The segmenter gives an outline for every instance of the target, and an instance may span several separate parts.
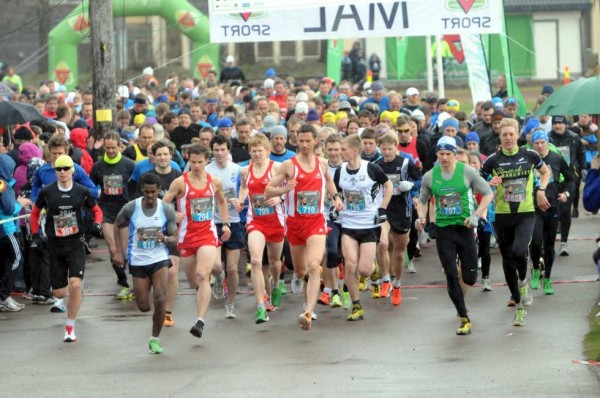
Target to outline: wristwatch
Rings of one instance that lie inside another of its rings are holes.
[[[223,223],[223,226],[226,226],[231,229],[231,226],[229,222],[225,222],[227,223]]]
[[[570,192],[569,191],[565,191],[564,193],[567,198],[571,197],[570,196]]]

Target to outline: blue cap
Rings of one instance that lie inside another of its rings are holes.
[[[568,124],[568,121],[566,117],[564,116],[563,116],[556,115],[552,117],[552,124],[560,123],[564,124]]]
[[[493,97],[490,101],[494,104],[494,108],[497,109],[503,109],[504,105],[502,98],[498,97]]]
[[[538,119],[536,118],[532,118],[528,120],[523,129],[523,136],[525,136],[537,128],[540,127],[540,123]]]
[[[276,76],[276,70],[272,67],[271,67],[266,70],[265,75],[266,78],[272,78]]]
[[[456,148],[457,146],[456,141],[453,137],[443,136],[438,141],[436,147],[436,152],[440,151],[441,150],[445,150],[450,151],[456,153]]]
[[[472,141],[477,142],[475,143],[480,144],[480,140],[479,136],[475,131],[468,133],[465,138],[465,144]]]
[[[310,109],[307,114],[307,119],[305,119],[309,122],[314,121],[319,121],[320,119],[318,114],[316,110],[314,109]]]
[[[534,131],[531,138],[531,142],[533,143],[539,140],[543,140],[547,142],[549,141],[548,135],[546,131],[542,129],[536,129],[538,130],[534,130]]]
[[[218,128],[226,128],[233,127],[234,124],[233,124],[232,120],[226,117],[223,118],[218,120],[217,127]]]
[[[546,94],[551,95],[554,91],[554,90],[553,86],[549,85],[545,85],[542,87],[542,91],[541,94],[544,95]]]
[[[456,131],[460,130],[459,129],[459,124],[457,119],[451,117],[443,121],[442,126],[442,132],[444,132],[445,131],[447,127],[451,126],[455,128]]]

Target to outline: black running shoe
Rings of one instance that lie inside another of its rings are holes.
[[[198,338],[201,338],[202,336],[204,325],[203,321],[197,320],[196,324],[190,329],[190,333],[194,336]]]

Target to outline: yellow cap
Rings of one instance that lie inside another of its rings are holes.
[[[65,167],[74,168],[74,163],[71,157],[67,155],[61,155],[55,160],[54,164],[54,168]]]
[[[447,101],[446,106],[446,110],[449,110],[457,112],[460,111],[460,102],[454,99],[451,99]]]
[[[348,116],[347,112],[343,111],[338,111],[336,114],[336,121],[340,121],[339,120],[348,118]]]
[[[139,114],[134,117],[134,125],[141,125],[145,123],[146,117],[144,114]]]
[[[323,114],[322,120],[324,124],[333,123],[331,124],[336,123],[336,118],[334,113],[330,112],[327,112]]]

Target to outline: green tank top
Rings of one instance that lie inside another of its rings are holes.
[[[457,225],[464,225],[464,220],[467,219],[474,210],[474,196],[471,188],[465,185],[464,176],[464,169],[465,165],[457,162],[454,174],[450,180],[445,180],[442,176],[441,166],[437,165],[432,169],[432,191],[435,201],[436,226],[443,227]]]

